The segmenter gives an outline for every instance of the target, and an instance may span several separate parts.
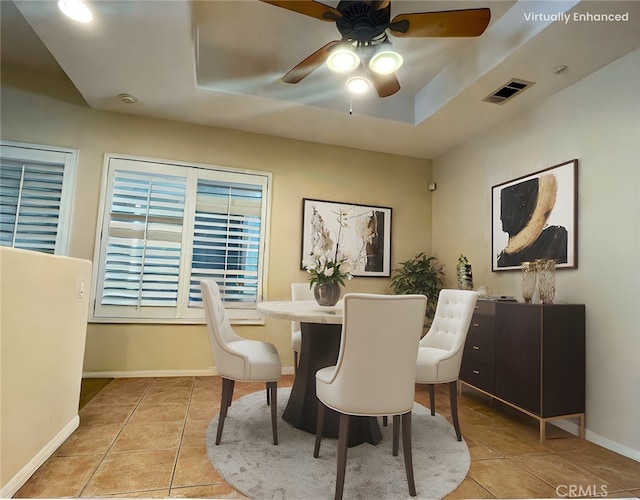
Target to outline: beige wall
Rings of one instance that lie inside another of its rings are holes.
[[[492,294],[513,295],[521,299],[520,276],[518,272],[491,272],[491,186],[576,158],[579,162],[578,235],[578,269],[557,271],[556,302],[585,303],[587,344],[586,393],[588,438],[617,449],[640,460],[640,370],[638,360],[640,353],[640,222],[640,92],[639,87],[640,49],[550,98],[547,102],[434,160],[434,179],[438,187],[433,197],[433,250],[452,270],[460,253],[467,255],[473,267],[475,286],[488,285]]]
[[[277,138],[267,136],[96,111],[71,103],[69,99],[47,97],[33,90],[33,77],[21,80],[21,75],[3,71],[2,106],[2,139],[77,148],[80,152],[73,216],[71,255],[93,260],[99,194],[105,153],[117,153],[269,171],[273,173],[273,199],[272,203],[267,298],[273,300],[288,298],[290,282],[306,280],[307,275],[300,268],[302,198],[306,197],[392,207],[392,266],[422,251],[429,252],[431,248],[431,194],[426,187],[431,178],[431,161]],[[84,372],[138,372],[211,372],[213,363],[205,327],[200,325],[89,324]],[[239,335],[271,341],[277,345],[285,366],[293,366],[290,345],[290,326],[285,321],[269,319],[266,326],[236,327]],[[373,278],[356,278],[347,284],[346,291],[387,291],[389,279]]]
[[[8,248],[0,246],[0,308],[2,312],[0,321],[1,367],[1,445],[0,468],[1,498],[10,498],[35,471],[79,425],[78,409],[87,323],[89,287],[91,265],[90,261]],[[84,296],[79,295],[81,279],[87,280]]]

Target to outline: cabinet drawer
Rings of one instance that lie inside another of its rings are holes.
[[[494,301],[478,299],[480,300],[477,300],[474,312],[474,315],[481,315],[494,317],[495,315],[496,302]]]
[[[463,357],[466,359],[472,359],[489,365],[494,366],[495,356],[495,338],[494,331],[481,328],[474,328],[472,325],[468,334],[465,345]]]
[[[469,328],[469,335],[473,332],[481,332],[493,335],[495,328],[495,303],[486,301],[478,301],[475,308]]]
[[[491,393],[493,392],[495,387],[494,368],[491,366],[481,362],[471,359],[464,358],[461,368],[460,379],[478,388]]]

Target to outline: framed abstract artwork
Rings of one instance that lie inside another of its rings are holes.
[[[538,259],[556,259],[556,268],[577,268],[577,201],[578,187],[577,182],[578,160],[574,159],[522,177],[492,187],[492,271],[520,269],[522,262]]]
[[[316,249],[333,256],[338,252],[349,259],[353,265],[351,273],[353,276],[374,277],[389,277],[391,270],[391,208],[303,198],[302,219],[302,247],[301,268],[303,270],[302,261]]]

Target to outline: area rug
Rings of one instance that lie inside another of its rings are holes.
[[[215,445],[218,417],[213,418],[208,428],[206,439],[208,455],[213,465],[226,481],[243,494],[254,499],[280,499],[303,500],[329,499],[334,497],[337,461],[337,439],[323,438],[319,458],[313,459],[314,435],[295,428],[280,418],[278,422],[279,445],[273,446],[269,410],[266,405],[265,392],[260,391],[235,400],[227,413],[221,444]],[[413,408],[412,427],[412,442],[415,480],[418,498],[439,499],[453,491],[465,478],[470,466],[470,456],[466,443],[456,441],[454,428],[441,415],[431,416],[428,408],[416,403]],[[391,453],[392,426],[381,427],[383,439],[376,447],[366,443],[348,449],[344,498],[365,500],[415,498],[409,496],[402,450],[396,458]],[[280,388],[278,392],[278,411],[281,416],[289,396],[290,388]]]

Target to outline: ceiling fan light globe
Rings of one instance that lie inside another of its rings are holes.
[[[338,49],[333,51],[327,60],[327,64],[330,70],[339,73],[346,73],[355,70],[360,64],[360,58],[354,51],[346,49]]]
[[[391,74],[397,71],[403,65],[403,57],[398,53],[391,50],[387,50],[376,53],[371,59],[368,65],[372,71],[379,74]]]
[[[368,91],[371,87],[371,83],[365,78],[361,76],[355,76],[348,79],[346,83],[347,88],[351,93],[358,94],[362,94]]]
[[[58,8],[68,17],[76,21],[83,23],[88,23],[93,20],[93,16],[88,6],[80,0],[58,0]]]

